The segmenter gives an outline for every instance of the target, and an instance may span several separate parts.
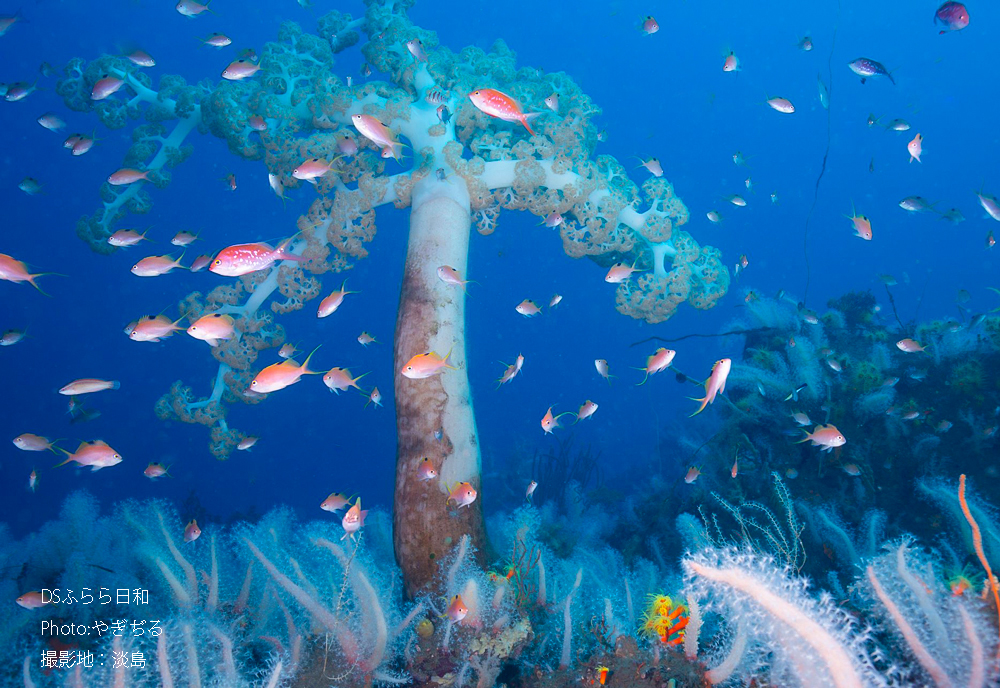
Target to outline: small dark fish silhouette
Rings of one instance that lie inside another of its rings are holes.
[[[863,85],[868,77],[885,76],[895,85],[895,81],[887,69],[880,63],[874,60],[862,57],[854,60],[848,63],[848,67],[856,74],[861,77],[861,82]]]
[[[874,165],[874,158],[871,158],[869,166],[869,172],[873,174],[875,170]]]

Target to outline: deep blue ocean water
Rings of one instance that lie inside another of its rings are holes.
[[[601,404],[597,416],[561,434],[604,453],[606,482],[627,491],[659,469],[672,481],[686,471],[686,457],[672,441],[704,419],[687,420],[691,391],[666,375],[634,387],[654,343],[630,348],[638,339],[721,332],[739,314],[747,288],[769,296],[781,289],[801,301],[806,281],[803,232],[828,139],[827,114],[818,101],[817,75],[830,86],[829,157],[811,222],[808,250],[811,276],[807,305],[818,310],[845,291],[871,289],[887,308],[880,272],[897,276],[896,301],[902,318],[958,317],[954,295],[967,288],[971,313],[996,307],[997,254],[983,245],[993,222],[980,209],[974,191],[1000,189],[991,50],[1000,9],[982,3],[966,31],[941,36],[932,22],[935,3],[543,3],[539,2],[418,2],[409,15],[454,50],[504,39],[523,65],[570,74],[604,111],[598,123],[609,135],[599,149],[631,167],[654,155],[692,213],[688,229],[700,243],[719,247],[729,268],[745,253],[751,265],[712,311],[683,308],[666,324],[650,326],[618,314],[602,267],[565,257],[558,238],[529,215],[505,212],[493,236],[472,236],[467,328],[470,373],[487,477],[481,495],[487,510],[512,507],[491,497],[488,477],[518,456],[551,449],[556,441],[538,427],[547,406],[573,411],[587,398]],[[40,279],[50,298],[26,286],[0,282],[0,329],[28,328],[29,338],[0,352],[3,391],[0,478],[2,517],[20,534],[55,516],[65,495],[82,486],[108,502],[130,497],[196,498],[215,519],[285,503],[311,518],[328,492],[361,493],[369,506],[391,506],[395,454],[391,343],[403,265],[407,214],[382,208],[370,256],[345,275],[357,291],[332,318],[316,320],[313,306],[279,320],[302,350],[320,344],[317,366],[346,365],[382,390],[386,406],[374,410],[357,394],[333,396],[314,378],[254,406],[233,406],[230,423],[262,439],[252,451],[219,463],[207,452],[205,428],[157,420],[152,406],[175,379],[205,393],[217,367],[204,344],[181,334],[158,344],[132,343],[121,329],[138,316],[170,309],[191,290],[208,291],[224,279],[206,272],[140,279],[128,272],[138,255],[169,252],[169,238],[180,228],[201,234],[187,258],[235,243],[285,237],[313,197],[310,188],[296,190],[286,208],[269,192],[264,165],[238,159],[214,136],[191,136],[195,151],[165,190],[152,190],[153,211],[118,226],[150,227],[155,244],[106,256],[94,254],[73,233],[77,218],[94,212],[102,179],[121,165],[131,127],[109,133],[90,114],[67,112],[38,64],[61,65],[74,56],[90,59],[135,42],[158,60],[153,73],[214,80],[240,47],[262,48],[286,19],[314,31],[316,16],[334,8],[359,15],[362,6],[318,0],[310,11],[291,1],[238,3],[214,0],[213,13],[188,21],[167,2],[28,2],[21,9],[26,19],[0,38],[0,82],[39,81],[39,91],[19,103],[0,102],[2,223],[0,251],[65,276]],[[103,437],[125,456],[123,465],[99,472],[53,469],[53,456],[20,452],[8,442],[23,431],[76,441]],[[71,426],[59,387],[78,376],[120,379],[121,389],[87,399],[101,418]],[[720,356],[739,354],[733,339],[693,339],[678,343],[677,367],[700,379]],[[96,132],[101,144],[75,159],[35,119],[49,110],[62,115],[71,131]],[[968,220],[955,226],[933,214],[909,215],[896,204],[910,194],[960,209]],[[897,85],[880,78],[862,85],[845,64],[860,55],[879,60],[892,70]],[[563,304],[539,318],[524,320],[512,308],[525,297],[544,303],[558,291]],[[869,244],[854,237],[847,218],[853,205],[872,220],[875,237]],[[527,357],[522,379],[497,391],[493,382],[520,351]],[[901,134],[866,125],[868,114],[911,121],[913,130]],[[234,36],[234,46],[218,52],[196,41],[214,30]],[[923,163],[907,163],[906,143],[916,131],[924,135]],[[173,478],[150,482],[141,472],[149,461],[168,463]],[[338,71],[356,76],[362,59],[355,48],[339,57]],[[783,116],[763,103],[775,94],[792,99],[797,112]],[[593,359],[606,358],[619,378],[609,386],[594,370]],[[26,175],[40,180],[45,193],[28,197],[16,187]],[[662,30],[644,37],[637,27],[643,15],[655,14]],[[743,71],[723,74],[722,61],[730,48],[740,57]],[[747,208],[730,207],[722,198],[735,192],[747,196]],[[382,342],[363,350],[355,340],[364,329]],[[34,467],[41,483],[34,495],[25,486]],[[239,188],[231,194],[221,178],[235,172]],[[796,42],[811,35],[816,49],[803,53]],[[725,221],[713,226],[704,215],[715,208]],[[324,291],[338,287],[342,276],[327,275]],[[749,158],[748,168],[732,164],[737,150]],[[743,187],[749,173],[756,194]]]

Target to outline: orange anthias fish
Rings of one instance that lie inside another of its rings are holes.
[[[213,347],[218,346],[219,342],[232,339],[235,333],[235,321],[232,316],[216,312],[204,315],[189,326],[186,331],[193,338],[204,341]]]
[[[584,420],[592,416],[599,409],[599,405],[588,399],[580,407],[576,414],[577,418],[577,422]]]
[[[450,621],[454,623],[458,623],[465,619],[469,612],[468,608],[463,601],[460,595],[455,595],[451,600],[446,610],[446,614]]]
[[[687,472],[684,479],[686,484],[693,484],[701,474],[700,467],[691,466]]]
[[[308,365],[311,358],[319,347],[317,346],[307,357],[301,366],[293,359],[285,359],[278,363],[272,364],[263,369],[251,382],[249,389],[259,394],[264,394],[277,391],[299,382],[303,375],[316,374],[320,372],[308,370]]]
[[[470,283],[470,280],[462,280],[458,270],[449,266],[442,266],[437,269],[437,274],[440,280],[446,284],[453,286],[460,286],[464,292],[467,292],[466,285]]]
[[[508,95],[495,89],[485,88],[475,90],[468,96],[477,108],[488,115],[510,122],[520,122],[532,136],[536,133],[529,126],[529,119],[540,113],[524,113],[519,103]]]
[[[103,100],[109,97],[118,91],[124,84],[123,80],[113,76],[105,74],[102,78],[96,81],[92,89],[91,96],[91,100]]]
[[[537,306],[534,302],[528,299],[526,299],[515,307],[516,311],[523,316],[528,318],[536,316],[541,313],[541,308]]]
[[[526,501],[531,501],[531,498],[538,486],[537,481],[531,480],[526,490]]]
[[[33,281],[38,277],[55,273],[42,273],[30,274],[25,263],[15,259],[9,255],[0,253],[0,280],[4,280],[16,283],[27,282],[33,286],[41,292],[41,288]]]
[[[198,525],[196,520],[192,519],[185,527],[183,534],[183,538],[184,542],[189,543],[198,539],[202,532]]]
[[[292,175],[295,179],[306,181],[311,181],[328,173],[333,169],[333,165],[336,160],[329,161],[319,158],[313,158],[305,161],[293,170]]]
[[[173,332],[185,330],[178,325],[183,316],[176,321],[171,321],[166,315],[157,315],[155,316],[145,316],[126,327],[126,332],[132,341],[143,342],[158,342],[162,339],[172,336]]]
[[[443,358],[435,352],[429,352],[413,356],[403,367],[401,371],[402,375],[410,379],[423,379],[438,375],[446,369],[456,370],[456,368],[449,363],[451,351]]]
[[[926,347],[920,345],[920,343],[910,338],[904,338],[896,343],[897,348],[902,351],[907,353],[926,352]]]
[[[24,451],[43,451],[48,450],[57,453],[55,443],[60,440],[49,440],[48,438],[30,433],[24,433],[13,439],[13,444],[18,448]]]
[[[734,463],[731,469],[731,477],[735,479],[738,474],[738,450],[734,458]]]
[[[858,215],[852,206],[852,215],[846,217],[852,221],[856,234],[854,235],[867,241],[871,241],[873,237],[873,234],[870,220],[865,215]]]
[[[701,401],[701,405],[698,410],[691,414],[692,417],[702,412],[708,404],[714,403],[717,394],[724,393],[726,381],[731,370],[732,362],[728,357],[715,362],[710,376],[705,383],[706,396],[700,399],[693,399],[696,401]]]
[[[253,77],[261,68],[258,64],[246,59],[237,59],[230,63],[223,71],[221,75],[224,79],[232,81],[237,81]]]
[[[130,269],[132,273],[140,277],[154,277],[166,274],[177,268],[184,269],[180,262],[183,258],[183,254],[175,261],[170,255],[162,256],[150,256],[142,259]]]
[[[565,412],[553,417],[552,408],[550,406],[540,423],[545,434],[551,434],[555,428],[563,427],[559,423],[559,418],[566,415],[574,415],[570,412]]]
[[[106,380],[85,378],[76,380],[66,385],[59,390],[59,393],[63,395],[72,396],[109,390],[116,390],[120,388],[120,382]]]
[[[130,247],[135,245],[144,240],[151,241],[146,237],[146,233],[140,233],[133,229],[124,229],[114,232],[107,240],[109,245],[117,247]]]
[[[609,373],[609,365],[606,359],[597,359],[594,361],[595,367],[600,376],[606,380],[610,385],[612,377],[617,377]]]
[[[121,168],[109,176],[107,180],[109,184],[115,186],[128,185],[140,181],[149,181],[149,175],[152,170],[139,170],[132,168]]]
[[[121,463],[123,459],[118,453],[102,440],[97,440],[90,442],[82,441],[75,453],[71,453],[63,449],[58,449],[69,457],[55,467],[61,466],[71,462],[75,462],[82,466],[89,466],[95,471]]]
[[[31,591],[20,596],[16,599],[16,603],[23,608],[31,610],[40,608],[52,602],[43,592],[37,591]]]
[[[907,149],[910,156],[909,162],[911,163],[915,160],[919,163],[921,162],[922,146],[922,135],[918,132],[914,138],[907,145]]]
[[[459,482],[450,488],[448,498],[446,502],[454,501],[458,508],[471,505],[475,500],[477,496],[477,492],[469,482]]]
[[[358,336],[357,340],[362,346],[366,347],[370,344],[374,343],[378,343],[374,336],[367,332],[368,331],[364,331]]]
[[[342,526],[345,532],[341,539],[345,539],[349,537],[353,540],[355,539],[355,533],[363,527],[365,518],[368,514],[368,510],[361,511],[361,499],[359,496],[355,503],[345,514],[342,520]]]
[[[830,452],[835,448],[845,445],[847,440],[844,436],[834,425],[817,425],[815,431],[811,433],[807,431],[804,438],[797,443],[811,441],[812,446],[822,446],[821,451]]]
[[[365,373],[354,378],[352,378],[350,370],[346,368],[333,367],[323,377],[324,384],[329,388],[331,392],[339,394],[341,391],[345,391],[352,387],[360,391],[362,391],[356,382],[369,373]]]
[[[33,494],[37,489],[38,483],[38,479],[37,472],[33,469],[29,476],[29,488]]]
[[[336,311],[342,304],[346,295],[360,293],[352,291],[346,291],[346,279],[345,279],[340,290],[335,291],[321,301],[317,313],[317,318],[323,318],[327,317]]]
[[[352,118],[352,124],[363,136],[371,141],[384,151],[389,151],[390,156],[398,161],[396,148],[401,148],[403,144],[396,139],[387,125],[381,122],[374,116],[362,114],[354,114]]]
[[[676,355],[676,351],[661,347],[657,349],[654,353],[647,358],[647,362],[645,368],[641,368],[645,373],[644,380],[636,385],[638,386],[645,384],[649,376],[663,371],[670,367]]]
[[[170,242],[173,245],[181,247],[187,246],[199,239],[199,236],[187,231],[182,230],[177,232]]]
[[[645,35],[651,35],[659,31],[659,25],[653,16],[646,16],[643,20],[640,29]]]
[[[421,481],[428,481],[437,477],[438,473],[434,467],[430,458],[424,457],[418,462],[417,471],[417,475]]]
[[[247,436],[240,440],[237,446],[237,450],[244,451],[249,451],[259,440],[259,438],[255,436]]]
[[[332,493],[321,503],[320,508],[329,512],[334,513],[343,509],[350,503],[351,498],[341,493]]]
[[[610,268],[605,278],[605,282],[616,284],[627,281],[633,273],[638,271],[634,263],[630,266],[623,263],[617,263]]]
[[[150,462],[143,473],[149,479],[154,480],[166,476],[171,477],[168,472],[168,467],[160,463]]]
[[[369,404],[373,404],[377,407],[382,407],[382,396],[380,392],[377,387],[373,387],[372,391],[368,395],[367,402],[366,400],[365,409]]]
[[[221,250],[209,268],[211,272],[224,276],[236,277],[269,268],[277,261],[289,260],[302,262],[308,259],[290,252],[288,248],[294,239],[290,238],[283,241],[275,248],[264,242],[234,245]]]
[[[723,69],[724,72],[734,72],[741,71],[741,65],[739,60],[733,51],[730,51],[726,57],[724,62]]]

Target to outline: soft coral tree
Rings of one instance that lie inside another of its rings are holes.
[[[618,286],[617,307],[623,313],[655,323],[669,318],[681,302],[708,309],[726,292],[730,278],[715,249],[700,246],[681,227],[688,219],[687,209],[664,179],[650,179],[639,188],[613,156],[594,157],[598,136],[591,119],[601,112],[567,75],[517,67],[514,53],[500,40],[488,52],[471,45],[456,53],[440,45],[435,33],[415,26],[406,15],[407,2],[370,1],[361,19],[333,11],[319,20],[319,39],[285,23],[278,41],[264,49],[256,79],[214,86],[200,102],[199,121],[241,157],[264,160],[276,191],[301,187],[291,172],[307,158],[334,159],[340,151],[351,152],[334,170],[315,181],[316,198],[291,249],[307,259],[301,266],[274,266],[265,278],[242,283],[246,304],[227,306],[237,316],[252,316],[276,288],[290,300],[271,306],[277,313],[299,307],[317,291],[294,286],[324,272],[343,270],[367,254],[366,244],[375,237],[375,208],[391,203],[410,210],[406,261],[394,345],[396,365],[395,392],[398,438],[394,525],[395,545],[410,595],[433,581],[437,559],[468,533],[477,552],[487,552],[480,499],[467,508],[449,509],[446,486],[465,481],[480,489],[480,453],[466,363],[464,294],[439,280],[435,271],[445,264],[466,275],[472,223],[484,234],[494,231],[500,209],[525,210],[541,218],[557,212],[564,220],[558,228],[567,255],[586,256],[604,266],[624,260],[645,271],[639,279]],[[211,413],[185,389],[160,405],[178,417],[225,429],[220,400],[245,399],[245,377],[221,371],[210,399]],[[467,94],[486,87],[502,90],[533,111],[551,94],[558,94],[558,108],[533,119],[534,136],[522,125],[492,118],[473,105]],[[404,171],[388,175],[386,156],[398,154],[398,146],[385,151],[356,132],[351,121],[355,115],[373,115],[412,148],[412,165]],[[388,79],[356,85],[333,74],[333,55],[361,41],[361,50],[369,65]],[[450,351],[454,369],[428,379],[408,379],[399,372],[404,362],[418,353]],[[428,456],[441,476],[438,481],[419,481],[415,465]],[[127,85],[139,96],[149,88],[130,75]],[[250,126],[254,115],[264,119],[265,130]]]

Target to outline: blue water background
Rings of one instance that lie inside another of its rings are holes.
[[[959,317],[954,294],[968,288],[973,313],[996,307],[997,255],[983,246],[994,221],[984,216],[973,192],[982,186],[998,194],[996,106],[989,56],[1000,9],[971,2],[972,26],[959,34],[939,36],[931,20],[937,3],[789,3],[697,2],[543,3],[419,1],[410,16],[453,50],[504,39],[525,66],[569,73],[602,109],[608,140],[598,148],[633,168],[641,157],[655,156],[692,212],[688,229],[700,243],[719,247],[729,268],[745,253],[751,266],[713,311],[685,307],[668,323],[652,327],[618,314],[602,267],[564,256],[558,237],[527,214],[503,213],[496,234],[472,237],[467,337],[469,366],[487,476],[482,493],[487,510],[515,506],[491,498],[490,478],[516,457],[555,447],[538,424],[547,407],[574,412],[586,398],[601,404],[595,418],[562,433],[602,451],[606,481],[627,491],[659,469],[671,481],[685,473],[687,456],[672,443],[681,433],[708,434],[711,414],[688,420],[693,389],[665,374],[638,388],[636,370],[657,345],[629,346],[644,337],[718,332],[740,315],[746,289],[770,296],[782,288],[800,300],[805,284],[803,230],[827,141],[827,114],[818,101],[817,73],[829,84],[827,65],[833,35],[830,154],[811,225],[809,306],[819,310],[844,291],[870,289],[889,308],[878,274],[893,273],[901,319],[938,317]],[[0,102],[2,225],[0,251],[66,276],[40,279],[51,299],[26,286],[0,282],[0,329],[28,327],[29,339],[0,351],[3,396],[0,444],[0,504],[15,533],[31,530],[55,515],[65,494],[83,486],[104,499],[195,496],[215,518],[286,503],[308,516],[325,516],[316,507],[331,490],[360,494],[368,505],[391,506],[395,456],[391,344],[405,249],[408,212],[382,207],[370,256],[345,275],[357,291],[333,317],[318,321],[314,303],[280,320],[300,350],[323,344],[314,360],[319,367],[346,366],[382,391],[386,407],[373,410],[359,394],[333,395],[313,377],[254,406],[231,406],[229,424],[262,439],[252,451],[219,463],[207,452],[207,428],[157,420],[152,405],[177,378],[206,394],[217,367],[205,344],[180,333],[160,344],[132,343],[121,330],[130,320],[169,309],[192,290],[207,292],[226,278],[180,271],[155,279],[137,279],[128,270],[143,255],[170,253],[169,237],[182,228],[202,234],[184,261],[230,244],[288,236],[314,196],[311,187],[297,190],[286,208],[269,192],[264,164],[236,159],[218,138],[193,134],[194,153],[164,190],[149,189],[155,205],[147,216],[126,218],[118,227],[150,227],[154,243],[104,257],[91,252],[73,233],[77,218],[96,210],[100,183],[121,165],[132,127],[110,133],[90,114],[68,112],[54,92],[55,79],[40,79],[41,90],[20,103]],[[240,48],[261,50],[287,18],[313,32],[316,17],[332,8],[359,14],[362,4],[316,2],[314,12],[293,3],[213,1],[215,13],[188,21],[167,2],[45,2],[24,4],[27,19],[0,38],[0,82],[33,81],[43,60],[59,67],[74,55],[90,59],[133,41],[155,57],[153,76],[176,72],[192,82],[216,78]],[[124,455],[124,464],[95,473],[52,467],[54,456],[20,452],[8,441],[23,431],[77,440],[103,438]],[[96,421],[71,426],[58,388],[78,376],[121,379],[122,389],[86,399],[102,416]],[[676,344],[678,368],[702,378],[719,356],[741,356],[740,340],[691,339]],[[96,132],[102,143],[76,159],[35,118],[49,110],[67,119],[69,131]],[[932,214],[910,216],[896,204],[910,194],[960,209],[968,220],[956,227]],[[845,64],[860,55],[878,59],[894,72],[896,85],[877,79],[862,85]],[[513,310],[526,297],[545,305],[554,292],[565,296],[560,307],[528,321]],[[875,238],[870,244],[855,238],[847,219],[852,203],[872,220]],[[523,377],[497,392],[493,382],[520,351],[527,356]],[[867,114],[910,120],[914,129],[900,134],[866,126]],[[195,40],[217,30],[234,36],[234,46],[217,52]],[[353,48],[338,58],[338,73],[358,77],[361,54]],[[173,478],[151,482],[141,473],[150,460],[170,464]],[[924,135],[923,164],[909,163],[905,145],[916,131]],[[763,100],[778,95],[791,99],[798,110],[790,116],[771,111]],[[610,386],[596,375],[592,360],[606,357],[618,378]],[[45,194],[30,198],[16,188],[25,175],[41,180]],[[728,75],[720,68],[730,46],[742,60],[743,72]],[[731,162],[736,150],[748,156],[756,195],[743,188],[748,169]],[[644,37],[637,28],[643,15],[656,15],[661,32]],[[747,208],[734,208],[721,199],[732,192],[748,197]],[[364,350],[355,339],[365,329],[382,342]],[[25,486],[32,466],[39,472],[40,488],[33,496]],[[816,49],[802,53],[795,44],[808,33]],[[324,277],[325,293],[339,287],[342,275]],[[704,213],[721,210],[725,222],[712,226]],[[222,178],[233,172],[239,188],[230,194]],[[277,359],[273,351],[262,354],[258,368]],[[708,465],[705,478],[729,468]]]

